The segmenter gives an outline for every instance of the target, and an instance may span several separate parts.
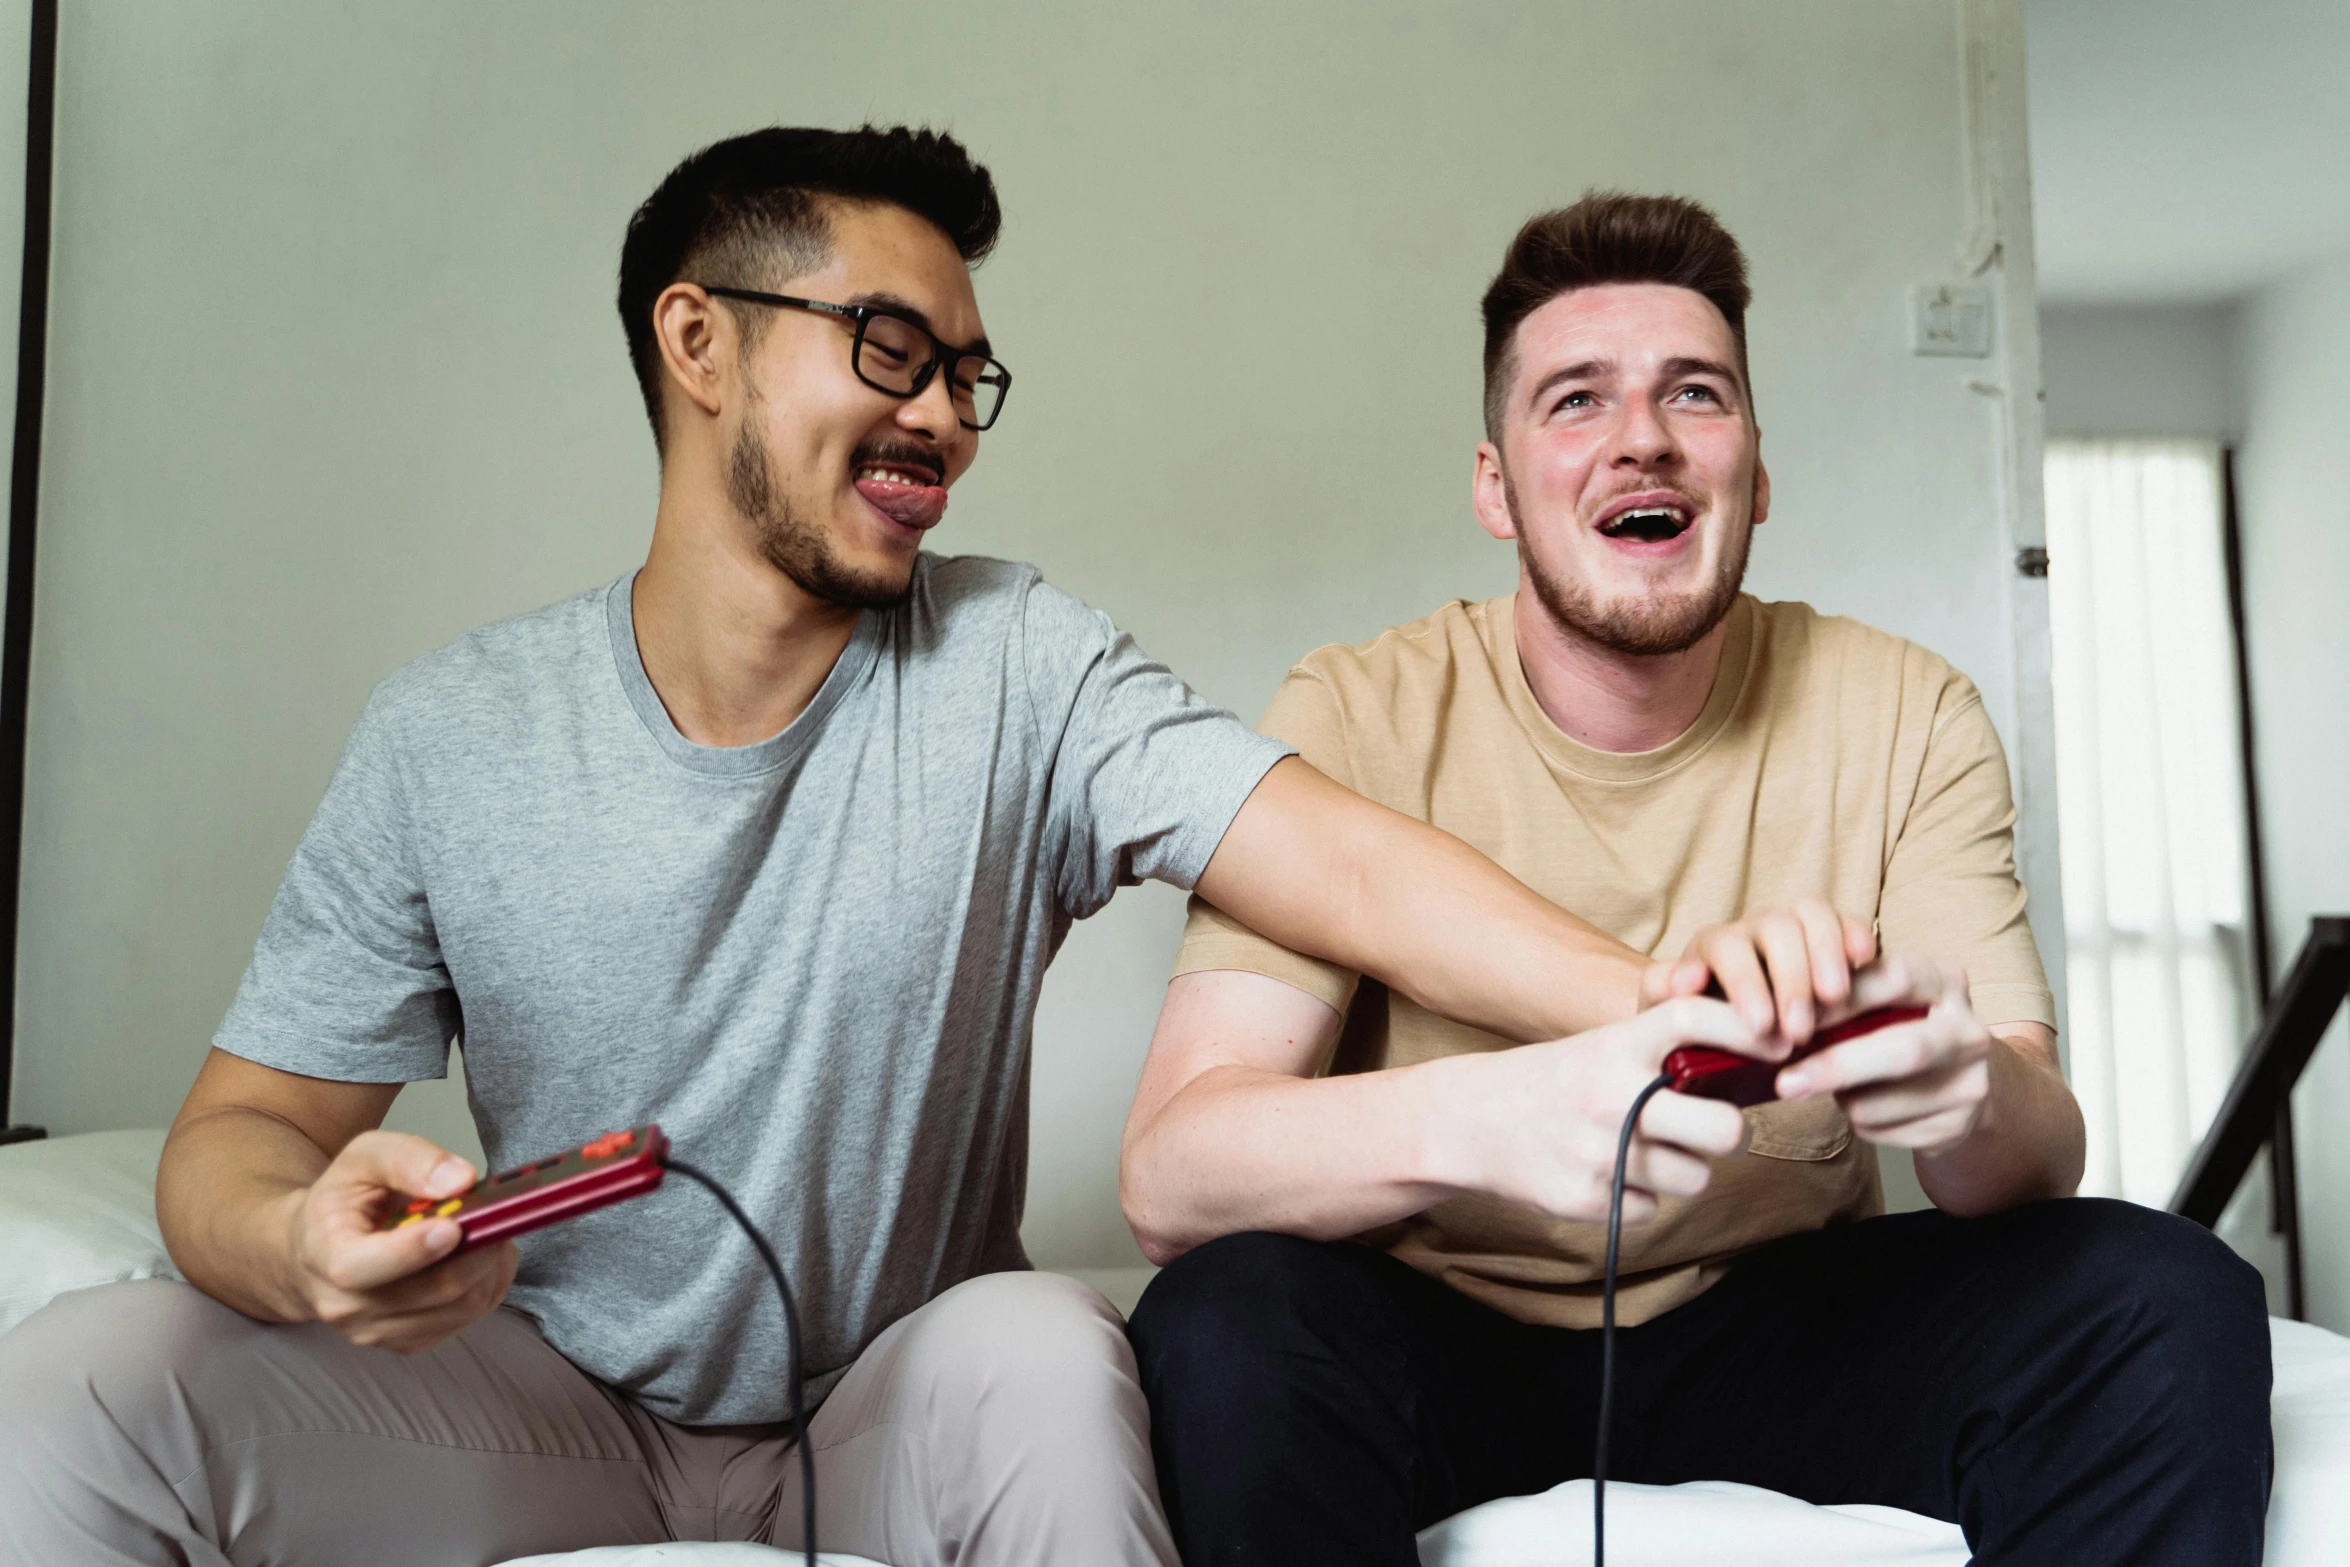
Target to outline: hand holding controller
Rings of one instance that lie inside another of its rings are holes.
[[[656,1189],[665,1172],[669,1144],[656,1123],[609,1133],[566,1152],[496,1174],[461,1193],[443,1199],[411,1198],[391,1204],[376,1227],[387,1231],[430,1218],[454,1218],[463,1236],[452,1255],[484,1246]]]
[[[452,1219],[462,1236],[451,1257],[658,1189],[671,1164],[669,1143],[657,1124],[650,1124],[609,1132],[566,1152],[505,1171],[448,1198],[400,1198],[379,1218],[378,1231],[391,1231],[428,1220]],[[803,1553],[809,1567],[817,1563],[816,1479],[812,1446],[807,1439],[798,1312],[779,1258],[734,1196],[712,1176],[681,1160],[674,1165],[679,1174],[706,1188],[747,1237],[773,1279],[786,1324],[789,1398],[801,1473]]]
[[[1673,1091],[1691,1096],[1721,1100],[1743,1108],[1775,1100],[1777,1076],[1786,1067],[1844,1041],[1892,1026],[1925,1018],[1930,1010],[1922,1004],[1876,1007],[1821,1030],[1780,1062],[1765,1061],[1708,1046],[1684,1045],[1664,1057],[1663,1070]]]

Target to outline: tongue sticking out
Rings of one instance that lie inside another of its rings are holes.
[[[863,498],[886,516],[904,526],[926,530],[938,522],[947,507],[948,492],[943,486],[910,484],[878,479],[858,479],[853,486]]]

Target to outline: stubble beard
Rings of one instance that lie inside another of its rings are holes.
[[[902,574],[860,574],[839,559],[828,536],[799,513],[775,484],[770,453],[753,417],[746,417],[730,450],[725,471],[726,490],[733,507],[749,523],[763,558],[808,593],[830,603],[861,610],[890,608],[904,600],[911,586],[911,566]]]
[[[1730,542],[1711,582],[1686,592],[1620,598],[1604,604],[1587,583],[1561,579],[1529,548],[1513,485],[1504,474],[1504,499],[1518,533],[1520,562],[1539,600],[1556,622],[1587,641],[1614,652],[1636,656],[1660,656],[1680,653],[1699,643],[1726,616],[1741,591],[1751,538],[1751,526]]]

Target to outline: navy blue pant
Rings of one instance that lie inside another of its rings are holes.
[[[1961,1524],[1978,1563],[2223,1567],[2260,1561],[2271,1467],[2269,1339],[2260,1277],[2203,1228],[2125,1203],[2075,1198],[1974,1220],[1912,1212],[1787,1238],[1748,1256],[1695,1302],[1620,1333],[1610,1478],[1661,1485],[1708,1478],[1756,1485],[1821,1504],[1882,1503]],[[1148,1398],[1163,1497],[1187,1565],[1417,1567],[1413,1532],[1466,1507],[1590,1475],[1600,1333],[1523,1325],[1369,1247],[1247,1232],[1197,1247],[1156,1277],[1129,1326]]]

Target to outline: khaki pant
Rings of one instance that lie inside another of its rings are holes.
[[[353,1346],[325,1327],[258,1324],[183,1283],[142,1280],[63,1296],[0,1340],[0,1561],[11,1567],[118,1567],[134,1563],[223,1567],[486,1567],[518,1556],[611,1544],[734,1539],[800,1546],[800,1478],[788,1425],[693,1429],[651,1415],[571,1366],[520,1313],[502,1309],[436,1349],[410,1357]],[[903,1567],[1146,1567],[1175,1563],[1153,1478],[1146,1412],[1119,1317],[1095,1291],[1066,1277],[1018,1272],[970,1279],[889,1328],[860,1357],[812,1420],[822,1547]]]

